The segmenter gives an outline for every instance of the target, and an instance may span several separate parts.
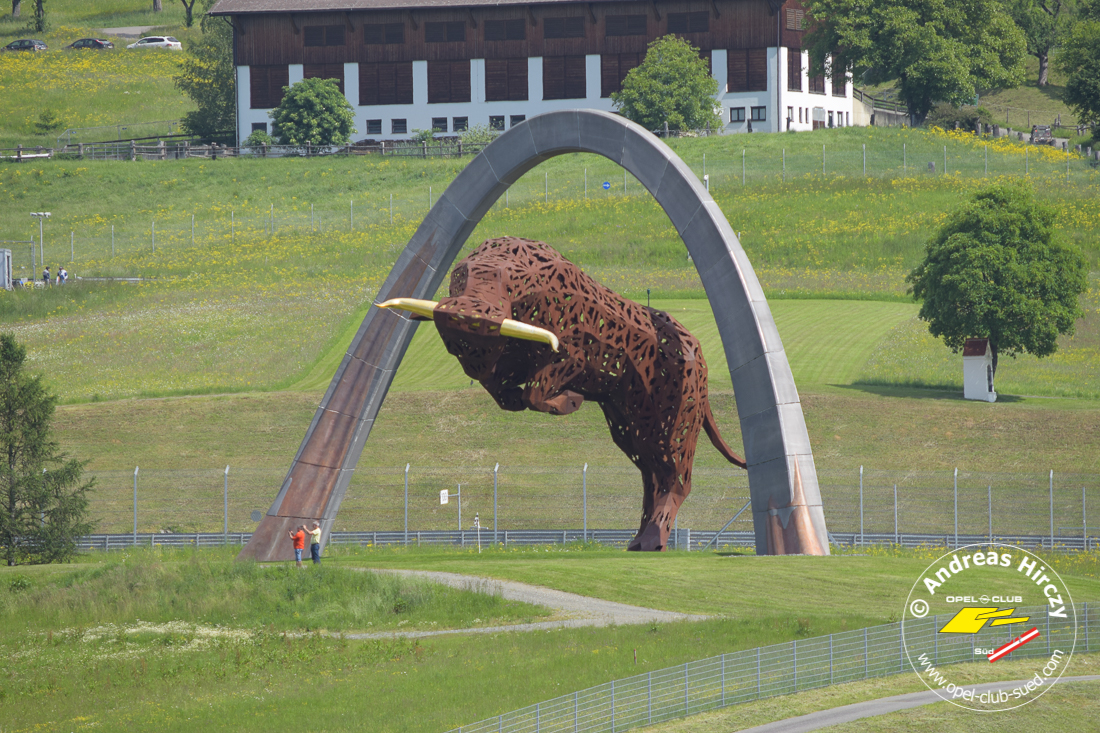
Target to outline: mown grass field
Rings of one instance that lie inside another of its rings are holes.
[[[355,728],[437,732],[600,683],[717,654],[887,622],[900,615],[910,584],[936,554],[933,550],[825,558],[764,558],[706,553],[646,556],[577,545],[476,553],[447,550],[354,550],[331,552],[321,569],[259,568],[236,564],[223,551],[121,553],[68,566],[0,569],[0,682],[5,730],[57,731],[109,726],[135,730],[194,730],[195,726],[249,731],[303,725],[322,732]],[[540,619],[541,612],[495,599],[389,579],[374,580],[354,567],[428,567],[508,578],[654,607],[718,614],[711,621],[528,633],[357,641],[316,633],[400,628],[436,629]],[[905,675],[725,711],[762,721],[920,685],[915,676]],[[1050,557],[1078,601],[1095,599],[1100,588],[1095,554]],[[1018,673],[1010,664],[991,670],[988,664],[964,673],[975,679]],[[1090,673],[1096,666],[1090,656],[1076,655],[1068,674]]]

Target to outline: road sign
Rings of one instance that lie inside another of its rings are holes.
[[[609,190],[611,185],[610,183],[605,181],[602,185],[602,186],[604,190]]]
[[[440,505],[446,505],[449,500],[449,493],[447,489],[440,490]]]

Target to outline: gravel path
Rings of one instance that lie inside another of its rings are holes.
[[[460,589],[497,595],[507,600],[517,601],[551,608],[556,612],[551,620],[527,624],[430,631],[393,631],[345,635],[351,639],[389,638],[395,637],[417,638],[449,634],[488,634],[506,631],[527,631],[565,628],[706,620],[708,616],[687,614],[650,609],[593,598],[522,583],[442,572],[402,570],[370,570],[370,572],[385,573],[426,580]]]

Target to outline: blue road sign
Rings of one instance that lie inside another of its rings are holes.
[[[610,188],[610,183],[605,181],[602,185],[602,186],[604,190],[609,190]]]

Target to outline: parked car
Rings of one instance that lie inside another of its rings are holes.
[[[1032,127],[1031,143],[1037,145],[1041,144],[1050,145],[1054,145],[1054,140],[1050,125],[1037,125]]]
[[[176,38],[169,36],[150,36],[142,38],[137,42],[127,46],[128,49],[165,48],[175,50],[182,50],[182,45]]]
[[[43,51],[47,50],[47,45],[43,41],[31,39],[21,39],[12,42],[5,46],[3,50],[12,51]]]
[[[72,49],[114,49],[114,43],[105,39],[87,38],[76,40],[65,48]]]

